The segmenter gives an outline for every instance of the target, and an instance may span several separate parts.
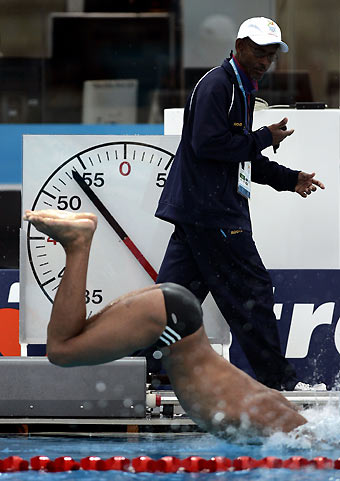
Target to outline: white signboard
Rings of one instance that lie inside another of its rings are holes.
[[[137,103],[138,79],[129,79],[127,80],[89,80],[84,82],[83,95],[83,106],[82,119],[83,123],[90,124],[105,124],[109,123],[132,124],[136,123],[137,119]]]
[[[253,129],[279,122],[283,117],[288,117],[288,127],[296,131],[283,142],[275,155],[272,146],[261,152],[270,159],[294,170],[301,170],[309,173],[316,172],[315,177],[323,182],[327,188],[323,191],[319,190],[305,199],[292,192],[278,192],[266,185],[252,184],[252,196],[249,204],[250,206],[254,238],[265,265],[269,269],[340,269],[340,168],[340,109],[312,110],[278,109],[255,110]],[[164,115],[164,134],[178,134],[182,131],[183,117],[183,109],[166,109]]]

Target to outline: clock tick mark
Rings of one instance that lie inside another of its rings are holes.
[[[57,278],[53,277],[41,284],[42,287],[44,287],[55,280]]]
[[[52,207],[52,204],[48,203],[49,202],[44,201],[44,204],[50,207]]]
[[[66,186],[66,184],[63,180],[59,178],[58,180],[65,186]]]
[[[106,156],[108,161],[110,161],[109,153],[110,152],[106,151]]]
[[[49,270],[45,272],[44,271],[42,275],[46,275],[52,272],[51,268],[50,270]]]
[[[162,161],[162,157],[161,157],[157,165],[159,167]]]
[[[145,153],[144,151],[142,155],[141,161],[144,161]]]
[[[72,179],[72,177],[67,171],[66,174],[70,179],[71,181]]]
[[[149,163],[152,163],[154,155],[153,153],[152,155]]]
[[[100,164],[102,162],[99,154],[97,154],[97,156]]]
[[[118,155],[117,150],[115,150],[115,155],[117,161],[118,159]]]
[[[175,156],[171,156],[171,157],[169,161],[165,167],[164,166],[164,170],[167,170],[171,165],[173,161],[174,157]]]
[[[86,167],[84,163],[80,157],[81,156],[77,156],[77,158],[83,169],[86,170]]]
[[[43,190],[42,192],[46,195],[53,199],[54,201],[56,198],[57,197],[47,191]]]
[[[61,192],[59,188],[58,188],[54,185],[53,184],[53,188],[59,192]]]
[[[94,165],[92,160],[90,156],[89,158],[89,162],[90,161],[92,167]]]

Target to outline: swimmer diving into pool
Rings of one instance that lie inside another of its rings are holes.
[[[60,243],[66,252],[66,267],[54,301],[47,332],[47,356],[52,363],[64,367],[99,364],[116,360],[156,343],[163,355],[162,360],[180,404],[190,417],[205,430],[218,435],[231,426],[238,427],[243,423],[265,434],[275,431],[288,432],[307,421],[280,393],[264,386],[231,364],[214,351],[204,331],[200,304],[193,295],[183,287],[170,283],[155,285],[129,293],[115,300],[98,313],[87,319],[85,297],[88,263],[92,240],[97,224],[97,217],[90,213],[73,213],[55,210],[26,211],[24,219],[32,223],[37,229]]]

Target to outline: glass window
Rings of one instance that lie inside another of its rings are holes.
[[[338,108],[340,103],[339,90],[340,2],[336,0],[257,0],[243,0],[238,2],[191,0],[100,0],[0,0],[0,123],[163,123],[163,108],[182,107],[189,93],[201,76],[210,68],[221,63],[233,48],[238,27],[243,20],[251,16],[263,15],[275,19],[281,27],[283,38],[290,47],[289,54],[282,54],[261,83],[258,95],[272,105],[293,105],[297,102],[325,102],[329,107]]]
[[[339,108],[340,102],[340,85],[339,81],[340,63],[340,31],[339,27],[340,15],[340,2],[336,0],[325,0],[321,3],[317,0],[276,0],[276,20],[281,28],[283,37],[290,49],[288,54],[281,54],[273,72],[265,77],[259,94],[268,100],[270,104],[286,104],[291,105],[297,102],[306,102],[310,101],[324,103],[331,108]]]

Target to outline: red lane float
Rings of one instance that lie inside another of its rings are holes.
[[[199,472],[207,469],[208,465],[207,464],[207,460],[201,457],[197,456],[190,456],[190,457],[183,459],[180,464],[184,471],[189,472]]]
[[[306,458],[299,456],[293,456],[283,461],[283,467],[286,468],[294,470],[298,470],[309,465],[310,461],[309,462]]]
[[[45,469],[49,472],[59,472],[70,471],[79,470],[80,468],[80,463],[76,462],[72,457],[68,456],[57,457],[54,461],[49,461],[46,465]]]
[[[256,468],[258,463],[254,458],[247,456],[241,456],[235,459],[234,460],[232,465],[236,471]]]
[[[50,460],[48,457],[44,456],[36,456],[32,458],[31,457],[30,463],[31,469],[36,470],[41,470],[45,469],[46,466]]]
[[[99,457],[95,456],[87,456],[89,457],[82,458],[80,461],[80,468],[84,470],[88,470],[105,471],[111,469],[109,464],[108,461],[110,460],[104,460]]]
[[[1,461],[1,470],[2,472],[21,471],[25,471],[29,469],[29,465],[28,461],[22,459],[21,457],[17,456],[11,456]]]
[[[271,469],[276,468],[276,469],[281,468],[283,467],[283,463],[282,459],[276,457],[270,456],[266,456],[268,457],[262,458],[263,459],[257,461],[257,467],[262,468],[267,468]]]
[[[268,456],[258,460],[248,456],[240,456],[232,460],[222,456],[218,456],[207,459],[197,456],[192,456],[182,459],[172,456],[165,456],[159,459],[154,459],[145,455],[129,459],[123,456],[114,456],[107,459],[103,459],[97,456],[89,456],[82,458],[79,463],[69,456],[62,456],[52,460],[46,456],[31,457],[30,463],[18,456],[10,456],[4,459],[0,459],[0,472],[13,472],[30,470],[53,472],[72,471],[81,469],[100,471],[115,470],[135,472],[164,473],[189,472],[196,473],[202,472],[233,471],[249,470],[258,468],[267,469],[289,469],[293,470],[306,469],[340,469],[340,458],[334,461],[328,457],[317,456],[309,460],[301,456],[292,456],[285,460],[272,456]]]
[[[322,456],[318,457],[314,457],[310,462],[310,466],[312,466],[316,468],[317,469],[332,469],[334,465],[333,461],[330,459],[326,457],[320,457]]]
[[[165,456],[160,459],[157,462],[158,471],[162,472],[173,473],[177,472],[179,470],[181,463],[180,459],[176,457],[170,456]]]
[[[115,456],[106,460],[107,464],[109,470],[113,470],[126,471],[129,469],[130,465],[130,460],[127,458],[123,456]]]
[[[216,456],[211,458],[212,463],[214,463],[216,468],[215,471],[225,471],[232,467],[232,463],[231,459],[224,457],[220,456]]]

